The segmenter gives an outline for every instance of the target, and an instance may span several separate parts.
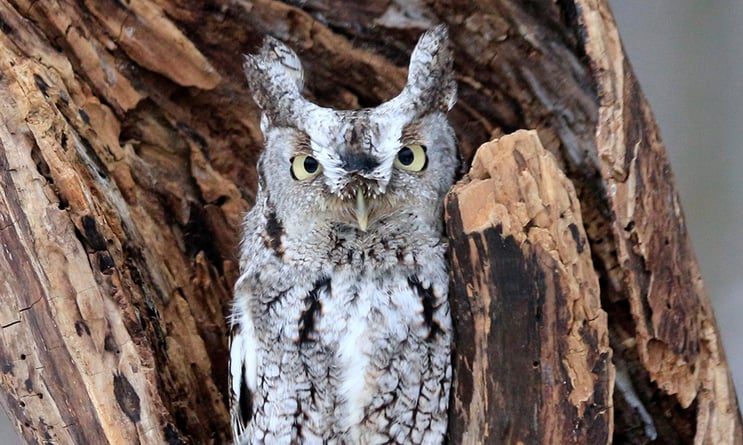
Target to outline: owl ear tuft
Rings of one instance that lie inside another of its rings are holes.
[[[281,117],[282,112],[294,109],[293,105],[298,99],[302,99],[301,93],[303,86],[303,69],[299,57],[287,46],[282,42],[267,35],[258,53],[244,56],[243,68],[255,101],[258,106],[272,121]]]
[[[446,25],[438,25],[424,33],[420,38],[412,54],[409,67],[408,78],[406,87],[413,96],[418,98],[431,109],[438,109],[446,112],[451,109],[456,101],[457,86],[453,68],[453,54],[449,44],[448,31]]]

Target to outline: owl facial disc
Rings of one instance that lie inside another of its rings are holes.
[[[266,146],[260,166],[266,187],[272,190],[272,201],[284,203],[276,216],[287,226],[301,232],[307,229],[307,216],[317,222],[339,224],[357,229],[359,236],[370,239],[361,233],[387,229],[387,222],[395,219],[394,214],[409,208],[415,214],[441,193],[453,170],[444,167],[456,149],[453,132],[445,116],[456,100],[456,84],[446,28],[439,25],[423,35],[411,56],[406,84],[398,95],[375,107],[355,110],[340,110],[319,106],[302,96],[304,73],[298,56],[281,41],[268,36],[258,53],[246,56],[244,67],[253,97],[261,112],[261,128]],[[320,210],[307,215],[307,209]]]

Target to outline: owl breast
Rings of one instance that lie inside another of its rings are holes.
[[[366,248],[359,250],[360,241],[340,241],[328,258],[343,258],[345,262],[319,268],[311,279],[304,279],[282,293],[280,300],[269,299],[252,307],[255,342],[253,357],[259,362],[254,385],[249,391],[251,414],[247,437],[254,438],[248,443],[406,443],[411,444],[440,443],[446,430],[446,410],[451,373],[449,360],[451,327],[446,296],[447,278],[442,245],[437,245],[418,251],[408,245],[403,248],[402,238],[392,238],[379,243],[367,242]],[[389,249],[396,244],[400,249]]]

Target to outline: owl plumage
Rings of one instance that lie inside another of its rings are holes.
[[[266,145],[258,163],[259,185],[256,203],[245,219],[240,266],[231,319],[230,381],[233,434],[238,444],[378,444],[441,444],[445,436],[451,372],[451,319],[447,300],[448,276],[442,232],[442,199],[452,183],[457,163],[455,136],[445,115],[455,102],[456,88],[446,30],[442,25],[423,34],[411,57],[407,84],[396,98],[370,109],[342,111],[319,107],[302,97],[303,73],[298,56],[278,40],[267,38],[258,54],[245,57],[245,69],[254,99],[262,111],[261,127]]]

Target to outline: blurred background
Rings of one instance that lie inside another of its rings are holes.
[[[670,156],[689,231],[701,266],[707,289],[713,301],[727,356],[732,367],[741,402],[743,398],[743,349],[739,341],[743,336],[743,166],[743,0],[610,0],[627,53],[644,92],[651,105]],[[20,443],[4,414],[0,414],[0,444],[15,445]]]
[[[706,288],[712,300],[729,362],[733,372],[739,400],[743,400],[743,258],[743,0],[610,0],[624,45],[630,61],[654,113],[670,158],[693,246],[701,267]]]

